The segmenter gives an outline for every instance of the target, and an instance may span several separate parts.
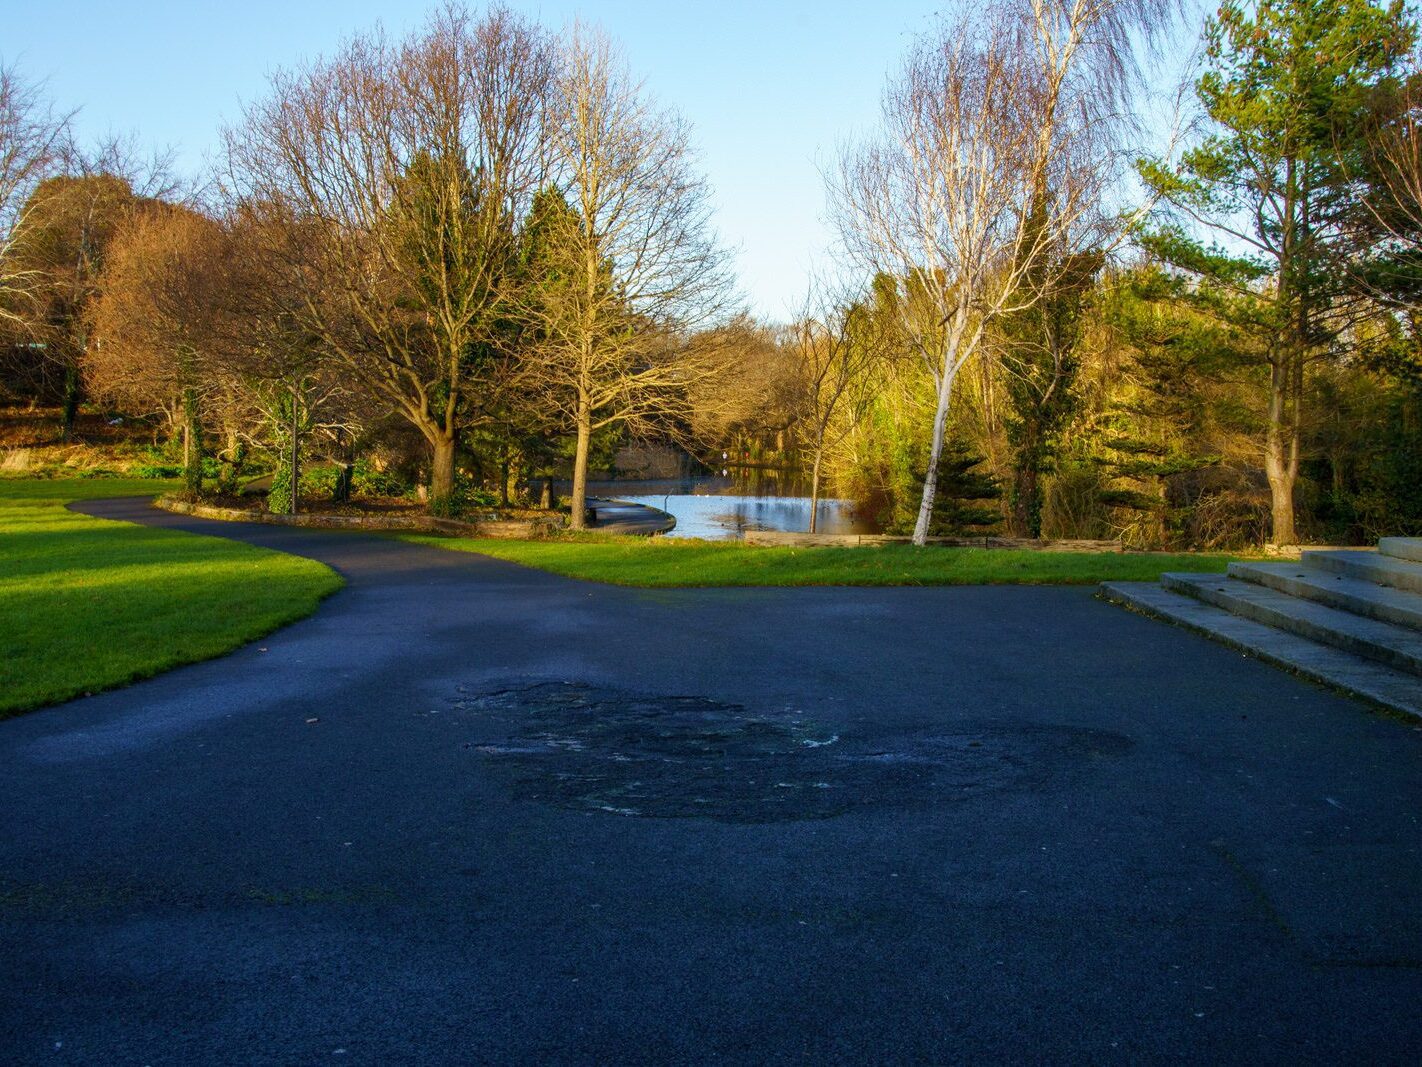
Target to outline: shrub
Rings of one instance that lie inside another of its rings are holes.
[[[476,484],[468,474],[462,471],[456,471],[454,491],[449,499],[441,504],[431,503],[430,514],[444,518],[458,518],[472,508],[492,508],[498,506],[498,498],[496,494]]]
[[[363,497],[397,497],[405,495],[411,490],[410,484],[394,472],[377,470],[368,460],[361,459],[355,462],[352,472],[352,495]],[[303,495],[313,496],[317,495],[334,496],[341,469],[335,465],[323,465],[304,468],[300,481],[300,488]]]
[[[302,471],[299,484],[301,495],[307,497],[323,496],[328,498],[333,495],[339,476],[339,468],[335,466],[307,467]]]
[[[183,472],[183,467],[175,465],[139,464],[130,467],[130,475],[142,479],[170,479],[180,477]]]

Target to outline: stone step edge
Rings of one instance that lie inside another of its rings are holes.
[[[1395,559],[1399,559],[1409,562],[1422,563],[1422,537],[1384,537],[1379,540],[1378,549],[1379,553]]]
[[[1422,720],[1422,689],[1415,678],[1387,667],[1235,615],[1148,582],[1107,582],[1100,585],[1098,595],[1108,602],[1185,628],[1332,690],[1339,691],[1385,711]],[[1370,676],[1365,680],[1355,676],[1361,673]]]
[[[1295,596],[1237,578],[1212,574],[1166,573],[1160,579],[1163,588],[1268,627],[1378,663],[1395,670],[1418,675],[1418,687],[1422,690],[1422,636],[1407,628]],[[1280,598],[1285,603],[1269,603]]]
[[[1308,550],[1303,553],[1300,561],[1304,567],[1347,576],[1406,591],[1422,593],[1422,564],[1376,553],[1353,550]]]
[[[1228,565],[1228,576],[1248,583],[1356,615],[1416,630],[1422,630],[1422,594],[1343,575],[1317,568],[1305,569],[1298,564],[1283,564],[1272,561],[1235,561]],[[1287,568],[1287,573],[1276,573],[1269,568]],[[1400,599],[1403,603],[1389,603],[1388,597]]]

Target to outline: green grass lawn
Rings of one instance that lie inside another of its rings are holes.
[[[122,479],[38,480],[0,478],[0,716],[134,681],[176,666],[219,655],[312,612],[321,599],[343,584],[336,573],[320,563],[223,539],[91,518],[66,511],[63,505],[73,500],[129,495],[157,495],[172,483]]]
[[[917,548],[906,545],[847,548],[748,547],[738,543],[668,539],[569,537],[531,542],[450,538],[414,534],[400,536],[404,540],[486,555],[576,578],[640,587],[715,586],[1031,584],[1093,584],[1110,580],[1155,580],[1165,571],[1223,572],[1232,555],[1133,553],[1065,553],[999,549]]]

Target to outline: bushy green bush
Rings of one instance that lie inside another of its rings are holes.
[[[164,479],[179,478],[183,476],[185,469],[181,463],[141,463],[132,465],[129,469],[127,476],[143,479]],[[215,457],[203,456],[203,478],[208,479],[218,478],[223,465]],[[92,477],[98,475],[81,475],[85,477]],[[147,450],[152,454],[158,450]]]
[[[178,465],[158,464],[138,464],[130,467],[130,475],[142,479],[168,479],[180,477],[183,471],[182,467]]]
[[[310,498],[318,496],[328,498],[333,495],[339,477],[340,469],[334,466],[308,467],[302,471],[300,479],[300,491],[302,496]]]
[[[274,514],[286,514],[291,512],[291,468],[289,464],[283,464],[279,463],[272,476],[272,480],[267,496],[267,510]]]
[[[463,499],[466,508],[493,508],[499,505],[498,495],[493,491],[483,487],[470,484],[463,492]]]
[[[352,472],[352,495],[360,497],[397,497],[407,495],[411,490],[411,485],[394,472],[377,470],[368,460],[361,459],[355,462]],[[336,465],[311,466],[303,470],[300,482],[301,494],[308,496],[323,496],[329,498],[334,496],[342,468]]]
[[[498,498],[495,493],[476,483],[466,472],[456,471],[454,490],[449,499],[441,503],[431,502],[430,513],[443,518],[460,518],[472,509],[485,509],[498,507]]]

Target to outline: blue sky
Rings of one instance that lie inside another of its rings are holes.
[[[697,3],[560,1],[510,4],[557,29],[574,16],[599,24],[622,44],[635,71],[662,103],[676,107],[693,125],[703,167],[716,191],[719,229],[727,243],[738,250],[741,284],[752,308],[766,317],[785,318],[833,236],[825,225],[822,171],[846,138],[873,125],[884,80],[913,35],[930,25],[936,5],[895,0],[850,3],[725,0]],[[81,107],[80,130],[91,134],[134,131],[146,142],[174,147],[183,170],[196,171],[216,148],[220,123],[237,117],[242,102],[262,94],[269,71],[330,51],[345,35],[380,21],[396,32],[423,21],[429,3],[242,0],[237,3],[24,3],[8,0],[0,58],[19,63],[29,77],[44,78],[60,106]]]

